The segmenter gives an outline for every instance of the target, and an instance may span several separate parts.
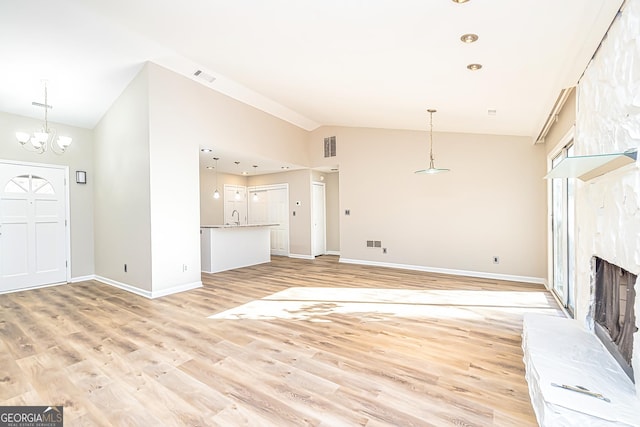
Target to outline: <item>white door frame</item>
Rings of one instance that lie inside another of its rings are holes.
[[[326,255],[326,187],[325,183],[313,181],[311,189],[311,228],[312,232],[311,235],[311,248],[312,256]],[[316,228],[314,225],[318,219],[319,214],[321,214],[321,225],[323,236],[321,242],[318,242],[318,238],[316,234]],[[322,189],[322,200],[319,206],[316,201],[315,194],[316,188]],[[318,250],[318,243],[322,243],[321,250]]]
[[[65,257],[67,261],[66,264],[66,281],[67,283],[71,281],[71,254],[70,250],[71,246],[70,229],[70,198],[69,189],[70,185],[69,176],[69,167],[65,165],[58,165],[42,163],[17,161],[13,160],[0,159],[0,167],[4,164],[27,167],[34,167],[56,169],[62,170],[64,174],[64,182],[65,214],[64,218],[66,226],[65,227]],[[33,288],[44,287],[57,284],[59,283],[53,283],[31,287]],[[22,290],[31,289],[29,288],[24,288]]]
[[[548,178],[547,183],[547,259],[548,277],[546,285],[563,310],[568,316],[573,317],[574,315],[573,311],[567,309],[570,301],[575,304],[575,272],[567,271],[564,293],[561,299],[555,290],[554,276],[555,272],[553,238],[554,240],[553,225],[553,208],[552,191],[553,180]],[[560,155],[575,139],[575,125],[573,125],[553,148],[549,152],[547,156],[547,170],[551,171],[553,159]],[[575,259],[569,260],[567,255],[566,263],[571,263],[575,266]],[[567,251],[570,243],[574,245],[577,242],[566,242],[565,251]],[[575,229],[572,234],[576,236]]]

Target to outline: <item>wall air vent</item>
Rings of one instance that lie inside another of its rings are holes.
[[[324,140],[324,156],[325,158],[330,157],[335,157],[336,155],[336,139],[335,135],[330,137],[325,137]]]
[[[201,79],[209,83],[211,83],[217,79],[213,76],[201,70],[197,70],[192,74],[199,79]]]

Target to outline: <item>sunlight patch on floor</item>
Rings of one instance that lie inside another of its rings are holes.
[[[444,318],[481,319],[487,315],[487,311],[495,311],[520,314],[528,311],[551,309],[545,292],[446,290],[418,290],[363,288],[294,287],[211,316],[210,319],[278,319],[307,320],[319,322],[329,322],[332,315],[357,315],[366,321],[380,321],[395,317],[410,318]]]

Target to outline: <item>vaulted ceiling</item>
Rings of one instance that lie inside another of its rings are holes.
[[[436,130],[444,131],[537,136],[561,89],[577,83],[623,0],[472,0],[460,4],[449,0],[74,0],[7,0],[0,2],[0,111],[41,118],[42,110],[31,106],[32,101],[42,99],[42,78],[49,81],[50,120],[92,129],[146,61],[153,61],[308,130],[324,125],[334,125],[425,130],[428,122],[427,108],[438,108]],[[191,76],[198,68],[217,79],[210,83]],[[474,43],[462,43],[461,35],[474,32],[480,38]],[[471,71],[466,65],[479,62],[481,70]]]

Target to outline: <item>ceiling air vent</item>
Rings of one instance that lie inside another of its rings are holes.
[[[325,137],[324,140],[324,156],[325,158],[330,157],[335,157],[336,155],[336,139],[335,135],[330,137]]]
[[[192,74],[196,77],[205,81],[209,83],[211,83],[217,79],[213,76],[200,70],[197,70]]]

